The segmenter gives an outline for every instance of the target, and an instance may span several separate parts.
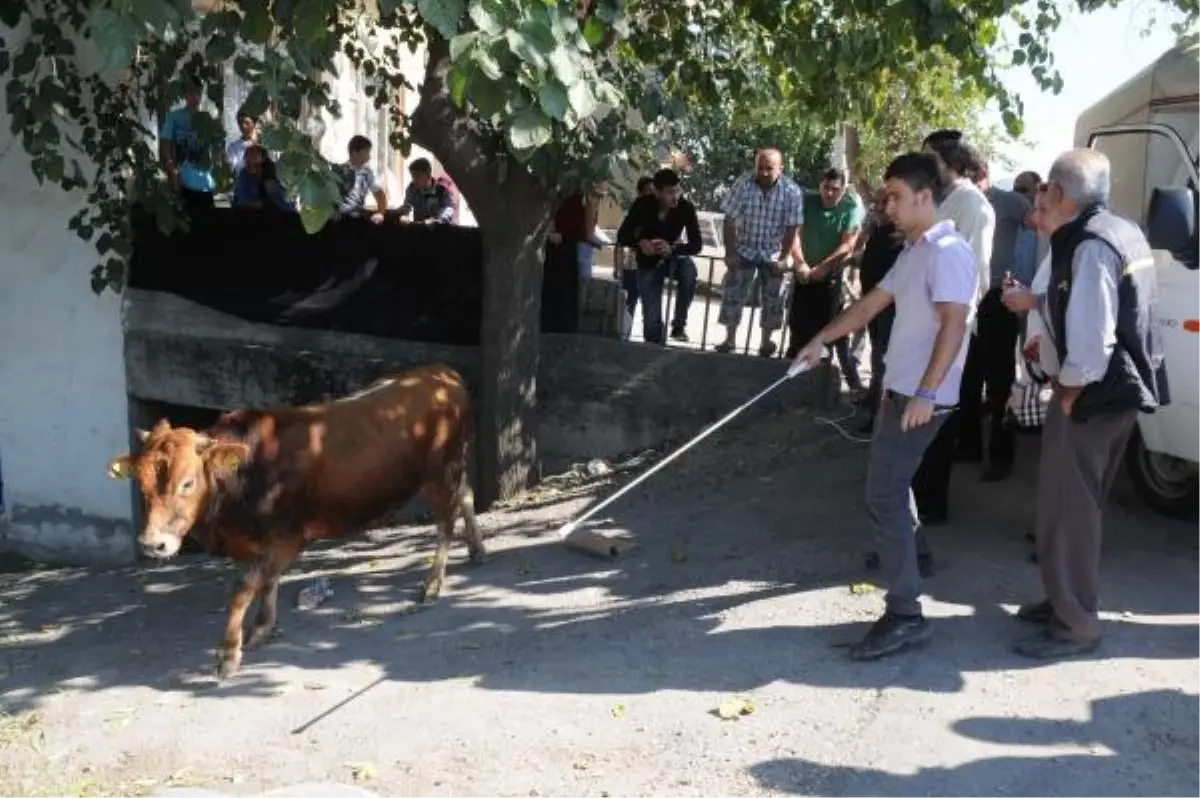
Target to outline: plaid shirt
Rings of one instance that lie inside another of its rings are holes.
[[[735,221],[737,234],[737,255],[745,260],[756,261],[772,261],[779,252],[785,227],[802,225],[803,215],[803,192],[798,183],[782,174],[775,185],[765,192],[756,184],[753,173],[740,177],[722,201],[722,212]]]

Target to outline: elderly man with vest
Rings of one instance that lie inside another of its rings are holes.
[[[1037,633],[1016,643],[1015,651],[1030,658],[1055,659],[1088,653],[1099,645],[1101,633],[1098,617],[1102,510],[1139,412],[1151,413],[1169,402],[1162,345],[1157,324],[1158,293],[1151,248],[1137,224],[1107,209],[1111,170],[1106,155],[1091,149],[1074,149],[1058,157],[1049,173],[1043,221],[1051,233],[1050,275],[1045,296],[1048,342],[1053,357],[1039,358],[1055,389],[1043,429],[1035,525],[1036,546],[1045,601],[1021,607],[1016,617],[1040,627]],[[1012,286],[1008,293],[1024,293],[1024,289]]]

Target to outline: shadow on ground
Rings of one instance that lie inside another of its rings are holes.
[[[861,502],[863,454],[798,414],[770,420],[769,445],[734,430],[731,441],[679,462],[614,507],[607,523],[633,531],[642,546],[613,564],[566,549],[547,534],[599,488],[581,488],[569,508],[550,505],[496,512],[485,518],[494,554],[490,563],[471,569],[456,549],[449,582],[437,607],[416,611],[411,601],[433,547],[432,529],[412,525],[309,551],[281,588],[281,640],[247,655],[242,674],[218,688],[194,673],[208,669],[236,569],[224,562],[198,557],[101,573],[76,568],[0,576],[0,680],[4,709],[11,714],[37,707],[40,697],[63,688],[88,692],[133,685],[222,696],[273,696],[277,665],[326,670],[351,662],[376,662],[387,679],[415,683],[468,677],[480,689],[553,693],[639,693],[663,690],[748,690],[777,680],[845,688],[896,686],[942,694],[962,690],[964,673],[1039,666],[1010,653],[1007,645],[1020,631],[1003,606],[1037,597],[1036,569],[1025,561],[1037,441],[1023,438],[1021,474],[1007,485],[981,485],[965,466],[957,471],[954,525],[930,531],[941,569],[926,585],[931,596],[957,608],[936,621],[936,640],[928,650],[877,664],[848,664],[840,646],[862,632],[878,606],[878,595],[851,596],[844,586],[869,577],[859,562],[868,542]],[[1196,625],[1154,618],[1197,612],[1196,528],[1114,506],[1109,515],[1105,558],[1105,610],[1132,616],[1109,622],[1106,642],[1092,658],[1190,659],[1198,656]],[[292,608],[293,597],[305,579],[319,573],[331,575],[337,593],[328,605],[307,613]],[[792,596],[791,615],[749,627],[729,622],[743,607]]]
[[[1066,746],[1076,749],[1071,754],[988,757],[952,767],[926,768],[907,775],[853,767],[831,766],[799,759],[774,759],[752,767],[750,772],[763,788],[792,795],[902,796],[1046,795],[1067,796],[1194,795],[1200,792],[1197,722],[1200,712],[1197,696],[1174,690],[1157,690],[1101,699],[1091,703],[1091,716],[1086,722],[990,717],[971,718],[954,723],[953,731],[968,738],[1001,745],[1043,749]],[[1173,729],[1190,729],[1192,733],[1179,736]]]

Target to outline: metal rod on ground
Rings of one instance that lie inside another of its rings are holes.
[[[587,552],[611,557],[619,553],[620,545],[611,538],[592,532],[578,530],[578,526],[662,469],[697,444],[719,429],[739,414],[772,392],[784,383],[806,370],[806,367],[793,364],[784,375],[744,403],[713,424],[647,471],[623,487],[614,494],[585,512],[577,518],[561,526],[556,533],[561,541]]]

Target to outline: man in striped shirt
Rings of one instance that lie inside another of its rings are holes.
[[[755,286],[760,293],[762,340],[758,354],[770,357],[778,348],[771,335],[782,327],[787,286],[785,276],[791,269],[806,270],[798,234],[803,218],[803,193],[799,185],[782,173],[782,155],[777,149],[763,149],[756,155],[755,172],[739,178],[722,202],[726,270],[719,321],[727,329],[726,340],[716,347],[717,352],[730,352],[734,349],[736,333],[748,293]],[[786,264],[789,254],[794,262],[792,268]]]

